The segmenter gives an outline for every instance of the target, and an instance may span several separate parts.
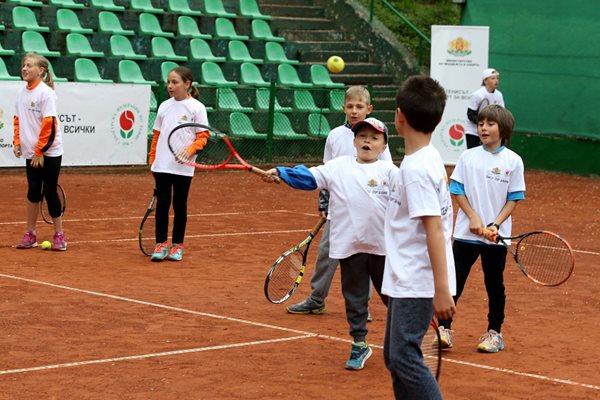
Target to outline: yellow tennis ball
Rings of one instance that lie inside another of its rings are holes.
[[[48,240],[41,242],[41,248],[45,250],[51,249],[52,246],[51,245],[50,241],[46,241]]]
[[[345,66],[344,60],[341,57],[337,56],[331,56],[327,61],[327,66],[328,70],[332,73],[338,73],[342,72]]]

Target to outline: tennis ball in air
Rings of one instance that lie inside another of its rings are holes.
[[[327,66],[328,70],[332,73],[339,73],[343,71],[345,65],[344,61],[341,57],[337,56],[331,56],[327,61]]]
[[[48,240],[41,242],[41,248],[45,250],[51,249],[51,245],[50,241],[46,241]]]

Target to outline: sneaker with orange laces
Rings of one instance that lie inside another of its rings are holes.
[[[167,256],[169,251],[168,252],[167,242],[162,242],[164,243],[157,243],[157,244],[152,255],[151,256],[151,261],[155,261],[155,262],[164,260]]]
[[[36,235],[33,231],[27,231],[24,235],[20,242],[17,246],[17,249],[27,249],[34,248],[38,246]]]
[[[67,249],[67,243],[65,234],[62,232],[56,232],[53,237],[53,240],[51,249],[54,251],[66,251]]]
[[[180,261],[182,260],[183,252],[183,245],[181,244],[173,244],[171,248],[167,257],[168,260],[173,261]]]

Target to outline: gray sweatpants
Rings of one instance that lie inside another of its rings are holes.
[[[323,302],[328,295],[331,286],[332,280],[337,268],[338,260],[329,258],[329,240],[330,222],[328,219],[324,226],[318,250],[317,258],[311,280],[311,287],[312,291],[310,296],[314,301]]]

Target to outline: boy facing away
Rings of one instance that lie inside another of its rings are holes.
[[[438,384],[423,360],[420,345],[434,314],[439,319],[449,318],[457,311],[452,296],[455,291],[455,280],[451,241],[453,212],[446,171],[439,153],[430,143],[432,132],[441,119],[444,110],[446,98],[444,89],[433,79],[423,76],[414,76],[407,79],[399,89],[396,99],[397,107],[395,117],[396,129],[405,142],[405,156],[398,171],[392,178],[390,189],[390,200],[386,211],[384,232],[385,238],[386,262],[381,293],[389,297],[384,352],[386,366],[390,370],[396,399],[442,399]]]
[[[388,203],[390,177],[397,171],[397,167],[390,161],[379,160],[379,156],[387,147],[387,127],[380,121],[374,118],[368,118],[353,125],[354,143],[357,152],[356,156],[341,156],[322,165],[308,169],[302,165],[294,168],[279,167],[266,171],[272,177],[265,177],[265,181],[272,182],[277,175],[291,187],[304,190],[327,189],[331,194],[329,210],[331,221],[329,257],[340,261],[341,269],[342,292],[345,300],[346,315],[353,342],[350,356],[345,365],[347,369],[354,370],[362,369],[373,352],[366,342],[370,279],[383,302],[387,304],[387,297],[380,294],[385,262],[385,251],[383,231],[385,210]]]
[[[346,122],[330,131],[327,138],[324,151],[323,164],[342,156],[357,156],[357,151],[354,145],[354,134],[352,130],[353,126],[364,120],[373,111],[368,90],[362,86],[351,86],[346,90],[343,108],[346,118]],[[329,243],[330,219],[329,217],[321,237],[315,267],[311,279],[311,293],[309,297],[299,303],[287,307],[288,312],[294,314],[322,314],[325,310],[325,300],[328,294],[338,264],[338,260],[330,258]],[[327,216],[329,197],[328,190],[322,189],[319,194],[319,211],[323,216]],[[387,145],[385,150],[379,155],[379,159],[392,161],[392,157]]]

